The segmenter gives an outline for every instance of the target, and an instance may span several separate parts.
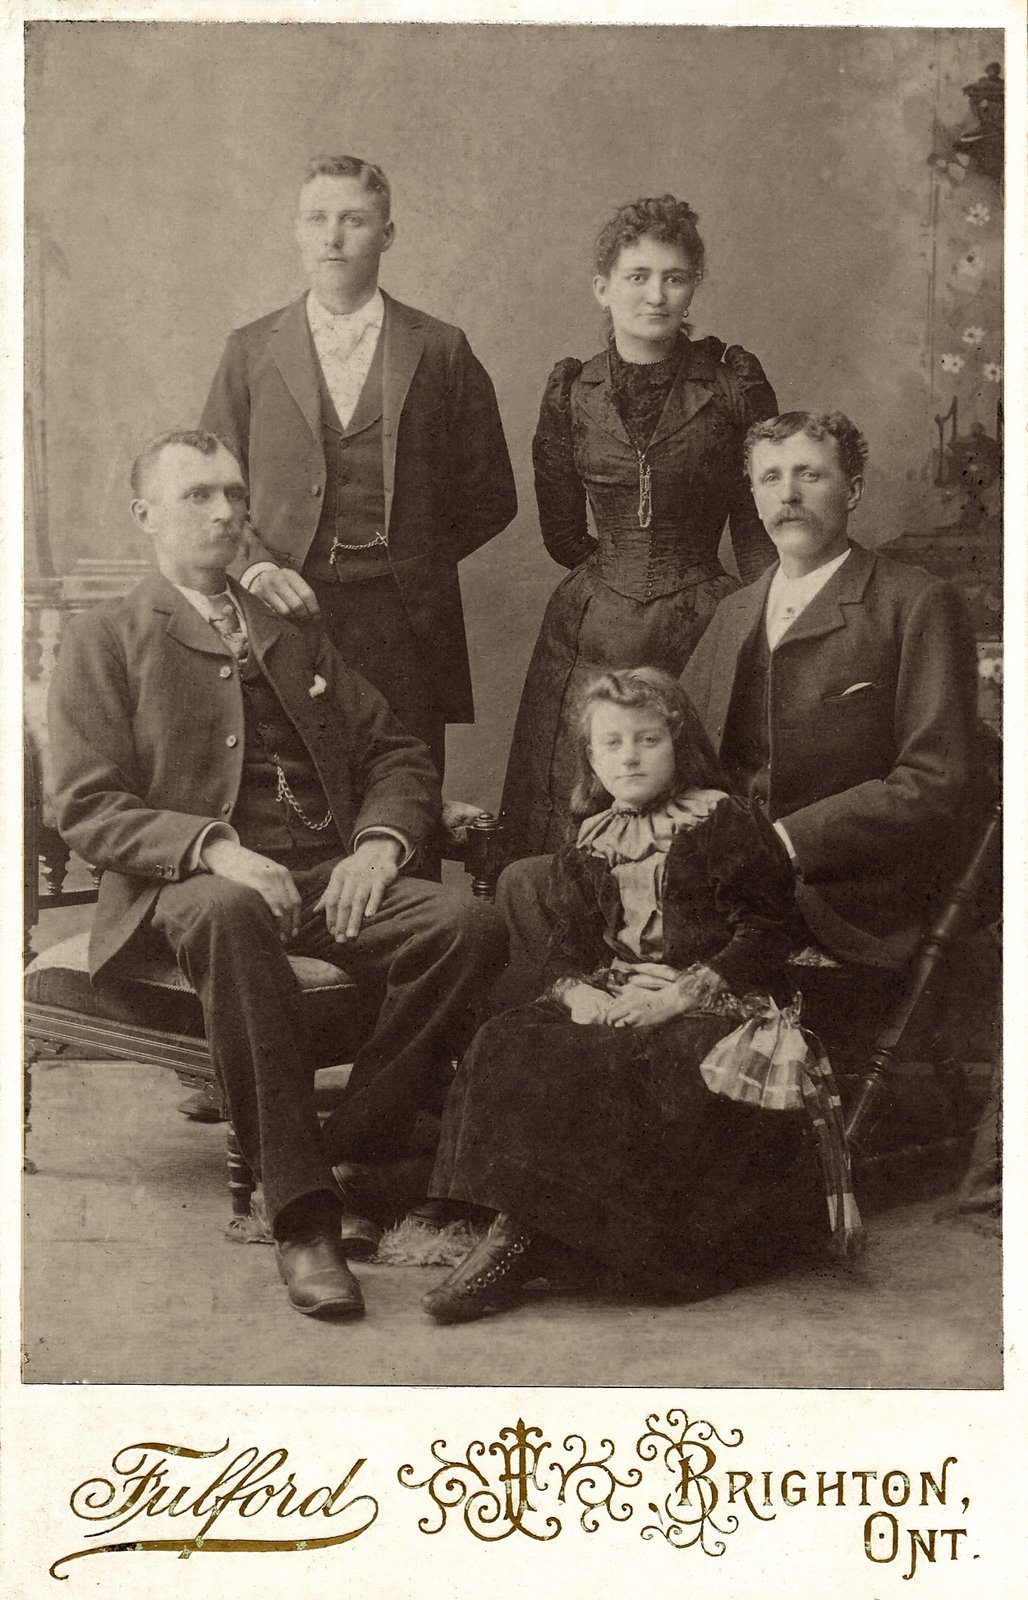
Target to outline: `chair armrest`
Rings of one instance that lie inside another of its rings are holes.
[[[481,806],[459,800],[447,799],[443,797],[441,813],[442,827],[446,834],[451,836],[461,846],[466,839],[468,827],[484,815],[488,815]]]
[[[442,828],[440,840],[440,852],[445,859],[462,861],[472,881],[471,888],[474,895],[491,900],[494,896],[497,880],[503,864],[503,828],[495,815],[467,802],[444,799],[442,809]]]

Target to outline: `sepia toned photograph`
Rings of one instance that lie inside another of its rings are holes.
[[[981,1391],[1002,1390],[1001,1107],[1005,116],[1008,69],[1003,28],[59,20],[25,25],[24,448],[24,1109],[22,1385]]]

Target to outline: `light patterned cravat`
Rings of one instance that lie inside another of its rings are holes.
[[[248,652],[248,639],[236,607],[227,591],[220,595],[208,597],[209,615],[208,619],[238,661],[244,660]]]
[[[384,314],[384,302],[379,291],[355,313],[334,315],[309,294],[307,302],[308,321],[319,362],[340,423],[344,429],[349,426],[371,366],[380,335]]]

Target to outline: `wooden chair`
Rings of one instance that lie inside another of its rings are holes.
[[[999,913],[997,904],[982,910],[998,878],[1001,837],[1001,803],[989,801],[962,867],[929,923],[914,959],[893,980],[864,967],[794,968],[795,985],[804,991],[804,1018],[824,1039],[842,1088],[849,1138],[859,1175],[867,1179],[969,1151],[979,1108],[938,1032],[953,954],[970,932]],[[149,979],[93,990],[85,968],[86,934],[66,940],[33,959],[29,935],[44,910],[95,903],[97,885],[65,889],[69,868],[80,878],[91,876],[45,820],[41,768],[31,736],[25,738],[25,901],[27,970],[25,984],[25,1117],[29,1129],[32,1061],[48,1054],[135,1060],[172,1069],[184,1085],[220,1099],[196,998],[172,964]],[[295,957],[318,1063],[325,1066],[351,1058],[372,1023],[357,986],[339,967]],[[494,816],[480,812],[442,846],[447,858],[463,860],[473,894],[491,899],[502,862],[501,830]],[[930,1115],[923,1102],[903,1107],[903,1066],[915,1053],[933,1067],[942,1113]],[[228,1125],[229,1182],[234,1216],[248,1215],[254,1181]],[[884,982],[892,989],[887,1006],[868,1004],[870,984],[880,998]]]
[[[989,808],[963,866],[933,918],[928,923],[918,949],[885,1022],[877,1036],[847,1120],[846,1132],[851,1145],[859,1151],[864,1146],[888,1097],[898,1064],[910,1048],[909,1040],[923,1035],[942,999],[942,982],[947,962],[969,926],[980,919],[990,877],[998,879],[1001,853],[1002,802],[997,799]]]
[[[24,1089],[25,1129],[30,1132],[32,1063],[54,1054],[87,1059],[125,1059],[170,1069],[188,1088],[204,1091],[220,1104],[220,1091],[206,1043],[199,1001],[172,960],[155,964],[146,977],[92,988],[86,964],[88,933],[80,933],[33,955],[31,933],[43,912],[96,902],[97,880],[84,863],[78,863],[46,817],[41,761],[31,734],[26,732],[24,815],[25,994],[24,1003],[25,1054]],[[300,982],[314,1065],[320,1067],[347,1062],[369,1034],[374,1018],[357,985],[342,968],[313,958],[291,957],[291,963]],[[450,803],[444,809],[444,818],[453,820],[439,845],[445,858],[463,861],[473,895],[492,899],[501,863],[500,829],[493,815]],[[228,1180],[234,1217],[248,1216],[255,1180],[227,1124]],[[66,889],[69,872],[88,885]]]
[[[996,950],[1000,876],[1002,802],[995,798],[982,807],[962,865],[927,922],[918,949],[905,969],[892,977],[869,968],[839,967],[818,972],[793,969],[804,995],[805,1020],[822,1037],[840,1084],[848,1138],[858,1179],[884,1194],[898,1176],[969,1155],[987,1086],[968,1083],[959,1050],[954,1051],[947,1037],[953,1023],[950,989],[957,954],[968,960],[973,934]],[[993,1034],[999,986],[987,979],[979,998],[984,1009],[984,1032]],[[929,1065],[933,1077],[915,1083],[913,1096],[903,1068],[913,1060]],[[871,988],[887,998],[884,1007],[865,1004]],[[868,1029],[868,1010],[879,1013]],[[926,1086],[930,1087],[934,1104],[929,1106]]]

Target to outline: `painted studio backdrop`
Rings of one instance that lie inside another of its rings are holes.
[[[27,29],[27,338],[26,533],[30,677],[40,690],[65,606],[129,587],[146,552],[128,514],[127,468],[143,441],[161,429],[195,424],[228,331],[294,298],[305,286],[292,234],[299,177],[311,153],[354,152],[382,164],[392,181],[397,240],[383,262],[383,285],[396,297],[462,327],[494,380],[520,490],[517,521],[461,567],[478,725],[450,730],[447,791],[495,807],[520,686],[547,597],[564,572],[541,549],[532,493],[530,443],[545,379],[557,358],[598,350],[603,330],[590,287],[594,235],[619,202],[671,190],[697,208],[709,258],[691,325],[756,352],[786,409],[841,407],[866,431],[870,447],[869,487],[853,529],[869,545],[898,539],[962,580],[974,606],[986,677],[999,652],[999,514],[1002,438],[1002,35],[985,30],[130,24],[36,23]]]

